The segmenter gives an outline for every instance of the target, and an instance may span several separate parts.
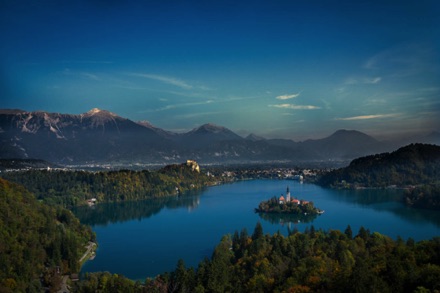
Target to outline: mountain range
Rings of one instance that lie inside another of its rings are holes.
[[[257,163],[278,161],[295,163],[308,162],[348,162],[357,157],[392,150],[400,146],[395,143],[379,141],[364,133],[353,130],[339,130],[325,138],[298,142],[288,139],[268,139],[252,134],[244,138],[224,127],[211,124],[205,124],[186,133],[176,133],[156,127],[146,121],[135,122],[105,110],[95,108],[80,115],[52,113],[41,111],[30,112],[21,110],[0,110],[0,159],[21,158],[43,159],[57,164],[128,163],[158,164],[180,162],[187,159],[194,159],[203,164]],[[413,142],[440,144],[440,133],[434,132]]]

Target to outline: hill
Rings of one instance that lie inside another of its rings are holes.
[[[386,187],[391,185],[404,186],[434,183],[440,179],[440,146],[424,144],[412,144],[401,148],[391,153],[383,153],[359,158],[352,161],[349,166],[325,174],[319,179],[318,183],[324,186],[337,187]]]
[[[35,194],[38,199],[50,204],[69,206],[87,205],[87,200],[94,198],[99,202],[108,202],[136,200],[179,194],[214,184],[216,179],[199,172],[199,165],[193,161],[186,162],[188,163],[169,165],[157,171],[135,171],[127,170],[99,172],[53,170],[32,170],[17,172],[8,172],[0,174],[3,178],[22,185]]]
[[[372,137],[364,133],[353,130],[347,130],[343,129],[337,131],[328,137],[317,140],[308,140],[302,143],[302,147],[305,149],[309,149],[314,151],[316,156],[319,156],[325,158],[329,158],[343,160],[348,160],[368,154],[373,154],[386,149],[386,145],[378,141]]]
[[[63,274],[78,272],[80,255],[85,251],[84,245],[89,241],[94,240],[94,235],[89,227],[81,225],[78,219],[69,211],[63,208],[50,207],[38,202],[32,194],[23,187],[0,178],[0,230],[1,234],[0,241],[0,292],[43,292],[42,286],[48,286],[55,289],[59,283]]]
[[[328,187],[343,188],[352,188],[369,187],[382,188],[394,186],[407,188],[402,199],[407,205],[419,208],[440,210],[440,147],[435,145],[421,144],[412,144],[391,153],[385,153],[359,158],[352,161],[348,167],[335,170],[325,174],[318,179],[318,184]]]

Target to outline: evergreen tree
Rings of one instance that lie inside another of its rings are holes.
[[[369,238],[369,234],[370,234],[369,230],[366,229],[362,226],[361,226],[358,233],[357,237],[359,237],[363,239],[365,241]]]
[[[350,239],[352,239],[353,235],[352,230],[350,225],[348,225],[344,232],[345,235]]]
[[[229,291],[231,288],[230,282],[231,278],[231,266],[232,254],[230,250],[231,242],[230,238],[228,236],[224,236],[219,244],[214,251],[212,258],[212,262],[209,268],[208,275],[207,289],[211,292],[222,292]]]
[[[256,226],[255,227],[254,231],[252,235],[252,240],[256,240],[262,238],[264,236],[263,232],[263,228],[260,222],[257,222]]]

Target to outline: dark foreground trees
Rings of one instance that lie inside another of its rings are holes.
[[[296,232],[286,237],[278,233],[272,236],[263,234],[261,224],[257,226],[251,236],[246,231],[223,237],[220,243],[215,249],[211,258],[203,260],[196,269],[186,267],[180,260],[175,271],[160,275],[153,279],[147,279],[146,284],[132,283],[130,289],[134,292],[435,292],[440,289],[440,237],[416,243],[411,239],[405,242],[401,239],[393,240],[383,235],[361,228],[357,236],[352,237],[351,228],[347,228],[345,233],[333,230],[326,232],[312,228],[305,233]],[[79,292],[95,292],[101,285],[96,275],[91,275],[77,288]],[[121,276],[106,276],[119,281]]]
[[[43,287],[55,288],[60,284],[62,274],[76,273],[80,269],[79,257],[85,250],[84,245],[89,241],[94,239],[94,235],[89,227],[80,224],[79,220],[69,211],[60,207],[49,207],[37,201],[32,194],[23,187],[7,181],[0,178],[0,292],[41,292]]]

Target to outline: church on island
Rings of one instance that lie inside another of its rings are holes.
[[[291,197],[289,186],[287,186],[286,195],[286,197],[285,198],[282,194],[279,198],[279,204],[285,204],[291,202],[298,205],[304,204],[308,204],[310,202],[306,201],[301,201],[297,199]]]
[[[261,213],[274,213],[285,214],[308,215],[312,215],[321,214],[325,212],[313,206],[315,205],[310,201],[300,200],[295,198],[291,196],[289,187],[287,187],[286,194],[279,197],[275,196],[268,200],[260,202],[259,206],[255,210],[256,212]]]

